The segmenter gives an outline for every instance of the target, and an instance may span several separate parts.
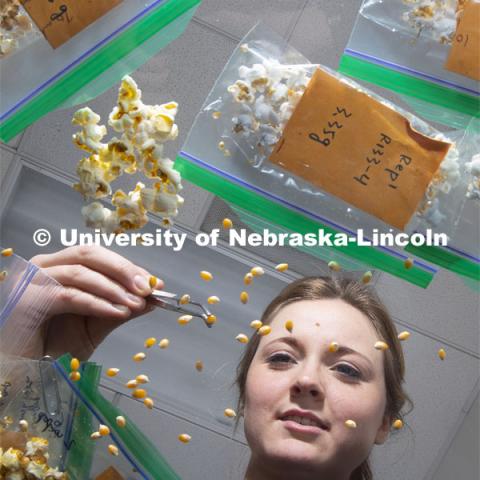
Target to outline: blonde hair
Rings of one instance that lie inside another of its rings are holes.
[[[361,312],[369,319],[380,338],[389,345],[389,349],[385,351],[384,360],[384,367],[386,391],[386,407],[385,414],[390,420],[397,419],[402,419],[402,409],[405,404],[411,405],[411,401],[403,389],[405,366],[403,353],[394,324],[386,308],[371,288],[355,280],[324,277],[306,277],[290,284],[275,297],[265,310],[261,318],[262,324],[269,324],[278,311],[289,304],[304,300],[339,299],[354,307]],[[257,350],[260,340],[260,335],[255,335],[247,346],[237,368],[236,384],[239,390],[238,411],[242,412],[244,407],[246,383],[249,368]],[[373,476],[367,458],[352,474],[351,480],[372,480]]]

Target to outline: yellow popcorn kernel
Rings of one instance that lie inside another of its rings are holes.
[[[387,343],[382,341],[378,341],[374,344],[374,348],[378,350],[385,351],[389,348],[389,347]]]
[[[188,324],[192,319],[194,317],[191,315],[186,315],[188,314],[180,316],[177,320],[178,323],[183,326]]]
[[[181,296],[179,300],[179,304],[183,304],[182,305],[190,303],[191,297],[190,299],[190,295],[186,294],[185,294]]]
[[[410,332],[406,331],[402,331],[402,332],[398,334],[398,338],[400,341],[404,341],[408,339],[410,336],[411,335]]]
[[[253,274],[249,272],[244,277],[244,284],[246,285],[250,285],[252,283],[253,279]]]
[[[122,416],[117,416],[116,419],[116,424],[120,427],[125,427],[126,423],[126,419]]]
[[[229,149],[225,149],[224,152],[224,156],[227,157],[231,156],[231,153]]]
[[[149,279],[149,285],[151,289],[154,289],[158,282],[158,278],[155,276],[151,275]]]
[[[27,432],[28,430],[29,425],[27,420],[23,419],[19,421],[19,426],[21,431],[23,432]]]
[[[239,334],[235,337],[237,341],[244,344],[248,343],[249,340],[247,336],[246,335],[241,333],[242,334]]]
[[[144,360],[146,358],[146,354],[142,352],[139,352],[134,355],[133,355],[132,359],[136,362],[140,362]]]
[[[235,418],[236,416],[236,411],[230,408],[226,408],[224,411],[224,415],[229,418]]]
[[[355,421],[353,420],[346,420],[345,422],[345,426],[348,428],[353,429],[357,428],[357,425]]]
[[[210,314],[207,316],[207,320],[206,320],[208,325],[212,325],[216,323],[217,322],[217,318],[216,315],[212,314]]]
[[[150,337],[145,340],[144,345],[146,348],[150,348],[156,344],[157,340],[155,337]]]
[[[169,345],[169,339],[165,338],[163,338],[159,343],[159,347],[163,349],[167,348]]]
[[[445,360],[446,356],[446,351],[442,348],[438,350],[438,356],[442,361]]]
[[[283,272],[287,270],[288,270],[289,266],[288,263],[281,263],[277,265],[276,265],[275,269],[278,271]]]
[[[285,326],[286,330],[290,332],[290,334],[293,330],[294,325],[292,320],[288,320],[285,322]]]
[[[152,399],[148,397],[144,399],[144,405],[149,409],[153,409],[154,405],[154,403]]]
[[[201,360],[197,360],[195,363],[195,369],[199,372],[201,372],[203,370],[204,366],[202,361]]]
[[[243,290],[240,294],[240,301],[244,304],[246,304],[247,303],[249,299],[249,295],[248,292],[244,291]]]
[[[254,320],[250,323],[250,327],[256,330],[258,330],[261,326],[262,328],[263,323],[259,320]]]
[[[202,271],[200,272],[200,276],[203,280],[207,281],[211,281],[213,279],[213,275],[210,272],[206,271]]]
[[[209,296],[207,300],[208,304],[218,304],[220,302],[220,298],[217,296]]]
[[[110,368],[106,370],[106,375],[110,377],[114,377],[118,374],[120,370],[117,368]]]
[[[14,254],[13,248],[6,248],[1,251],[1,255],[4,257],[9,257],[13,255],[13,252]]]
[[[136,389],[132,392],[132,396],[135,398],[140,399],[144,399],[147,395],[147,393],[145,389]]]
[[[396,430],[401,430],[399,429],[403,428],[403,421],[400,419],[398,419],[393,422],[392,427]]]
[[[80,380],[81,379],[81,375],[80,372],[76,371],[74,371],[69,374],[70,381],[71,379],[74,382],[76,382]]]
[[[233,227],[233,223],[231,219],[227,218],[224,218],[222,222],[222,225],[224,229],[231,229]]]
[[[328,268],[333,271],[337,272],[341,270],[341,267],[339,263],[335,261],[330,261],[328,264]]]
[[[91,439],[93,440],[97,440],[101,438],[103,436],[97,431],[95,432],[93,432],[90,436]]]
[[[263,268],[259,266],[254,266],[250,271],[251,274],[255,277],[263,275],[265,273]]]
[[[214,120],[215,118],[216,120],[220,118],[221,116],[221,112],[217,111],[212,112],[212,116]]]
[[[186,444],[190,442],[191,438],[191,436],[185,433],[178,435],[178,440],[181,442]]]
[[[111,455],[116,456],[120,455],[119,454],[119,451],[117,447],[114,445],[113,444],[109,444],[108,447],[108,451]]]
[[[225,142],[223,141],[219,141],[218,146],[219,149],[223,151],[225,148]]]
[[[271,333],[271,327],[268,325],[264,325],[257,330],[257,331],[259,335],[263,336],[267,335]]]
[[[404,267],[407,269],[411,269],[414,265],[414,260],[411,258],[407,258],[404,262]]]
[[[99,424],[98,432],[99,432],[101,436],[106,436],[110,434],[110,430],[108,426],[101,424],[100,426]]]
[[[362,277],[362,283],[367,284],[370,282],[373,276],[372,272],[370,271],[368,271],[364,273]]]
[[[130,389],[133,389],[137,387],[138,386],[137,381],[132,379],[127,382],[125,386]]]
[[[72,371],[77,371],[80,367],[80,361],[76,358],[72,358],[70,363],[70,367]]]
[[[149,382],[149,378],[148,376],[144,374],[141,374],[137,376],[135,380],[137,383],[138,384],[145,384]]]
[[[331,342],[328,349],[329,351],[329,352],[333,353],[337,352],[339,348],[339,344],[336,342]]]

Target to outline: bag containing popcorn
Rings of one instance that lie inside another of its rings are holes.
[[[405,100],[420,114],[426,118],[456,128],[465,128],[471,117],[480,117],[480,0],[364,0],[340,65],[341,72],[395,91],[406,96]]]
[[[388,231],[390,227],[410,233],[430,229],[451,235],[457,222],[465,200],[467,188],[463,164],[471,159],[463,154],[471,141],[470,134],[462,131],[442,133],[415,116],[340,74],[320,65],[313,65],[278,36],[261,26],[252,30],[236,49],[209,95],[191,130],[180,156],[200,167],[288,207],[302,215],[308,215],[348,232],[358,229]]]

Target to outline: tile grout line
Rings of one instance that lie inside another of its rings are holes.
[[[305,0],[304,3],[300,9],[299,7],[299,13],[298,13],[296,18],[288,28],[285,36],[284,37],[288,44],[289,43],[293,34],[295,29],[300,21],[310,0]]]
[[[234,35],[225,30],[222,29],[206,21],[201,19],[196,16],[192,17],[192,22],[204,27],[215,32],[216,33],[235,41],[235,43],[239,43],[241,39],[241,38]]]

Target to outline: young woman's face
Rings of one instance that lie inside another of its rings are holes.
[[[261,462],[265,468],[296,471],[298,479],[300,471],[323,474],[321,478],[338,479],[348,478],[355,468],[365,460],[373,444],[383,442],[388,434],[389,421],[384,416],[386,400],[382,352],[373,347],[379,338],[372,324],[363,313],[339,299],[300,301],[287,305],[276,314],[271,323],[272,332],[262,338],[248,372],[244,411],[246,436],[252,451],[252,462]],[[286,320],[292,320],[294,324],[292,334],[284,328]],[[357,428],[348,428],[344,423],[353,419]],[[339,347],[336,352],[331,352],[329,347],[335,341]]]

